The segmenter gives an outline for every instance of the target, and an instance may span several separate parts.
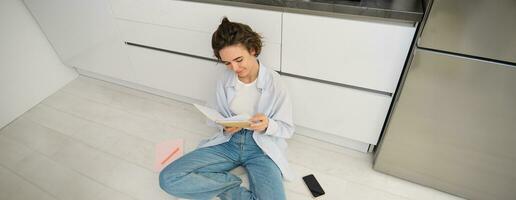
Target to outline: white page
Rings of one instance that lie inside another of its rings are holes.
[[[246,114],[233,116],[231,117],[225,118],[217,111],[208,107],[203,106],[195,104],[193,104],[196,108],[208,118],[218,124],[225,126],[231,126],[245,128],[249,128],[251,124],[249,120],[251,116],[250,116]]]
[[[208,107],[199,105],[197,104],[193,104],[196,108],[208,118],[213,121],[217,122],[218,121],[248,121],[251,117],[250,115],[244,114],[234,116],[226,118],[224,117],[217,111]]]
[[[195,104],[193,104],[194,106],[208,118],[213,121],[221,120],[225,118],[217,111],[208,107],[203,106]]]

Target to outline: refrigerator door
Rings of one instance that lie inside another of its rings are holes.
[[[428,19],[421,36],[418,46],[426,48],[474,56],[513,63],[516,63],[516,1],[514,0],[441,0],[434,0]]]
[[[516,72],[516,67],[499,64],[417,49],[398,101],[380,145],[374,165],[374,169],[424,185],[471,199],[516,199],[516,152]]]

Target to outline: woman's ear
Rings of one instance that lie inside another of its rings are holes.
[[[251,53],[249,54],[255,57],[256,57],[256,51],[254,49],[250,49],[249,53]]]

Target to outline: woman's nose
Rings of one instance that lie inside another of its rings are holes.
[[[237,71],[239,67],[237,63],[231,63],[231,68],[233,71]]]

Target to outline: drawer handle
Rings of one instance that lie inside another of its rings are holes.
[[[279,74],[285,76],[302,79],[310,81],[317,82],[325,84],[333,85],[335,86],[348,88],[358,90],[370,92],[379,94],[384,95],[391,96],[392,98],[392,93],[373,89],[356,86],[352,85],[334,82],[325,80],[308,77],[292,74],[278,71]]]
[[[153,50],[170,53],[179,55],[191,57],[201,59],[215,62],[219,63],[219,61],[217,59],[200,56],[186,53],[174,51],[169,50],[155,47],[145,45],[129,42],[126,41],[125,44],[127,45],[139,47]]]

